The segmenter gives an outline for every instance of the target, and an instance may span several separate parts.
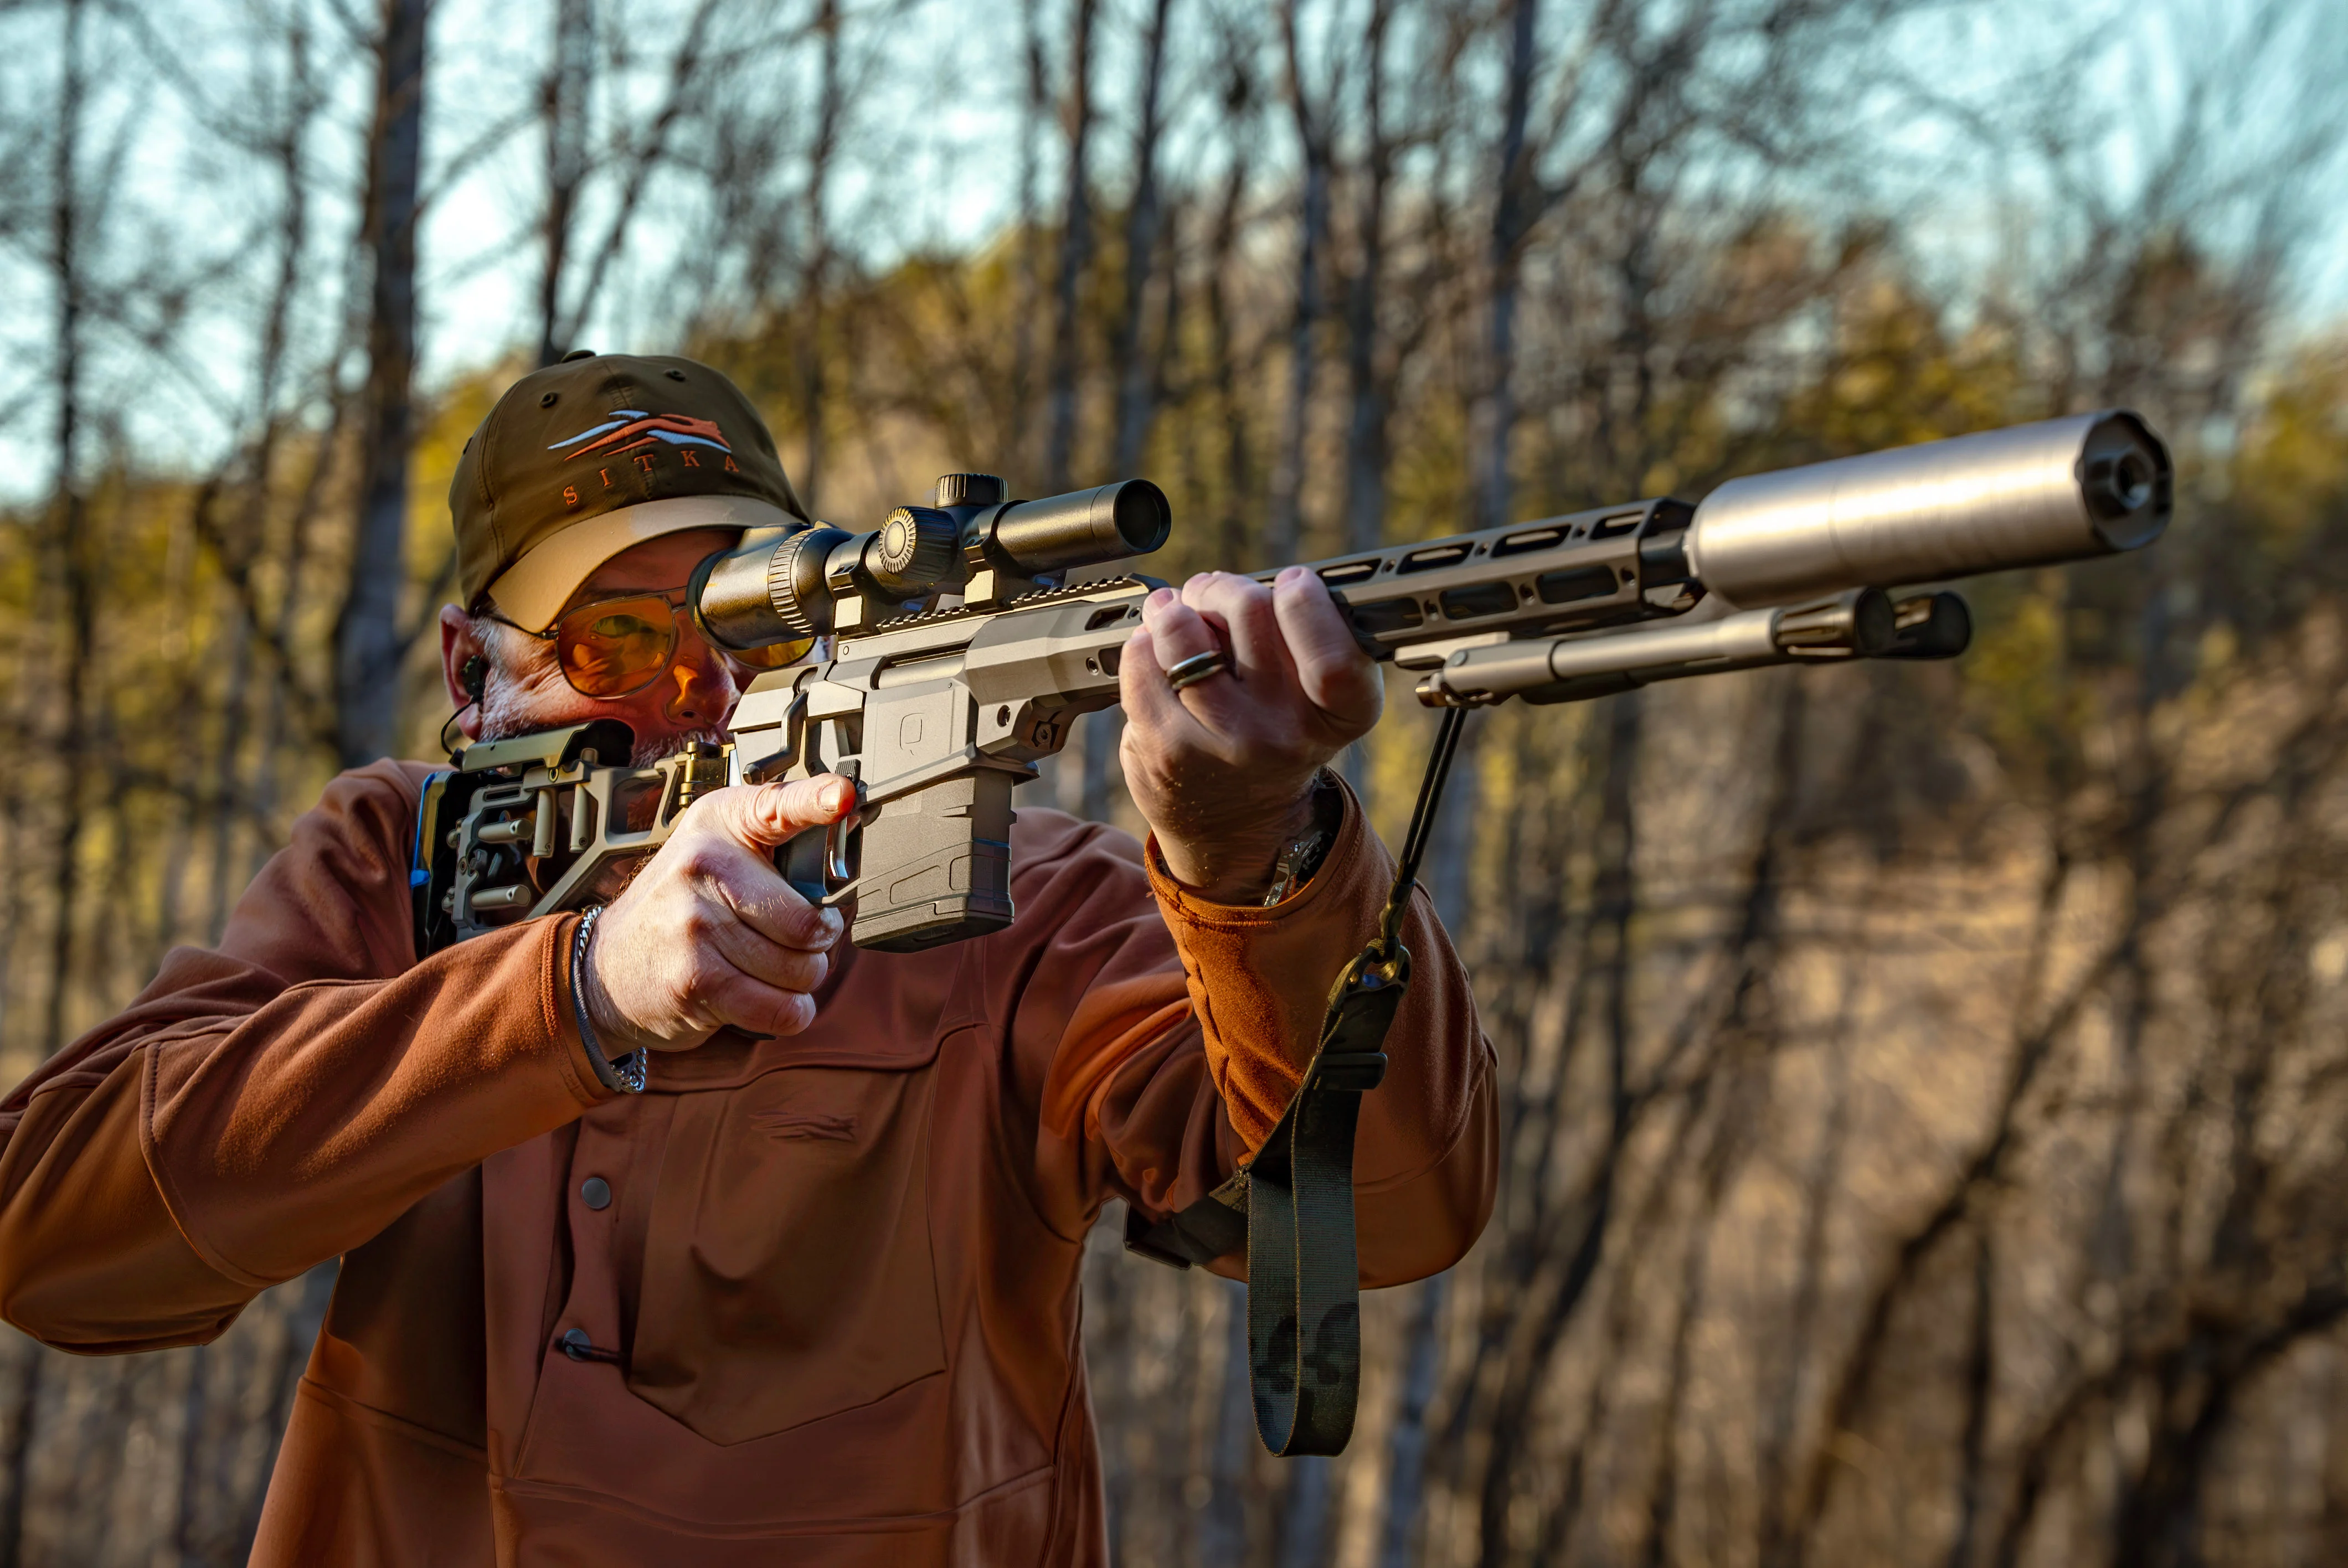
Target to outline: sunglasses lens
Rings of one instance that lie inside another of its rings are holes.
[[[784,668],[803,659],[813,647],[812,640],[801,639],[743,650],[726,650],[727,657],[738,664],[762,671]]]
[[[558,651],[566,677],[573,688],[584,695],[601,698],[626,695],[647,685],[666,665],[675,646],[675,622],[670,607],[663,598],[650,596],[640,599],[609,600],[579,608],[558,622]]]

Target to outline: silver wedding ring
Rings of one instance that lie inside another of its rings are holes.
[[[1170,689],[1179,692],[1228,670],[1227,657],[1220,651],[1209,651],[1179,661],[1165,671]]]

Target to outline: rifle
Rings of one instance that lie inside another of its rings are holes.
[[[1274,1453],[1337,1452],[1350,1433],[1358,1361],[1350,1170],[1356,1098],[1383,1076],[1382,1040],[1409,978],[1397,931],[1464,712],[1504,701],[1571,702],[1663,681],[1772,664],[1954,657],[1970,642],[1971,615],[1947,579],[2134,550],[2158,537],[2172,512],[2173,470],[2162,440],[2133,412],[2107,410],[1738,478],[1696,505],[1657,498],[1311,562],[1371,655],[1420,671],[1419,701],[1447,711],[1380,932],[1337,979],[1318,1050],[1286,1114],[1248,1166],[1207,1198],[1156,1225],[1128,1215],[1128,1246],[1183,1267],[1248,1247],[1251,1359],[1260,1430]],[[870,949],[911,953],[1010,924],[1012,791],[1064,746],[1078,716],[1116,703],[1120,654],[1157,580],[1130,575],[1077,583],[1068,574],[1150,553],[1170,535],[1171,510],[1158,487],[1136,478],[1044,500],[1012,500],[996,477],[958,473],[940,479],[930,506],[901,506],[865,534],[818,525],[754,532],[699,565],[688,595],[702,636],[734,651],[829,638],[829,655],[758,676],[738,702],[726,745],[695,744],[645,769],[605,764],[631,753],[627,728],[608,721],[469,747],[425,792],[415,907],[420,953],[509,922],[594,902],[606,868],[658,848],[696,794],[720,785],[841,774],[857,782],[859,807],[836,825],[802,834],[778,852],[780,870],[810,901],[853,906],[850,939]]]
[[[419,952],[513,921],[591,903],[604,868],[657,849],[692,799],[712,786],[841,773],[859,784],[859,811],[781,851],[782,871],[810,900],[853,907],[852,942],[901,953],[978,936],[1009,924],[1011,792],[1066,744],[1077,718],[1117,702],[1119,656],[1156,579],[1130,575],[1072,583],[1066,573],[1151,553],[1170,536],[1171,508],[1157,486],[1137,478],[1040,501],[1008,500],[1000,478],[963,473],[940,479],[931,507],[902,506],[866,534],[820,525],[753,532],[696,569],[689,594],[702,635],[731,650],[829,637],[829,657],[760,675],[739,700],[726,746],[696,745],[648,769],[614,766],[632,747],[608,721],[467,748],[426,800],[432,889],[417,889]],[[2166,446],[2136,414],[2114,411],[2047,421],[1730,480],[1696,506],[1658,498],[1312,562],[1372,656],[1425,672],[1416,695],[1433,708],[1579,701],[1661,681],[1771,664],[1953,657],[1970,641],[1970,615],[1957,593],[1914,585],[2134,549],[2157,537],[2171,512],[2173,477]]]

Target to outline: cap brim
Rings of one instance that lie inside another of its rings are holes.
[[[803,525],[804,520],[763,499],[744,495],[678,497],[645,502],[581,520],[538,542],[489,585],[488,593],[507,618],[533,633],[545,630],[588,577],[606,562],[634,545],[670,534],[703,528],[743,529]]]

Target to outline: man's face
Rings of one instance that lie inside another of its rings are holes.
[[[738,669],[702,640],[685,611],[679,610],[677,649],[669,665],[644,690],[613,700],[592,698],[574,691],[563,675],[553,643],[468,616],[455,605],[442,611],[444,669],[451,701],[464,710],[458,725],[469,739],[494,738],[608,717],[628,723],[636,737],[639,764],[672,753],[687,739],[719,739],[745,680]],[[664,593],[677,605],[692,569],[705,557],[736,542],[729,530],[704,529],[667,535],[633,547],[602,565],[571,598],[564,609],[627,593]],[[488,657],[491,671],[481,704],[472,708],[460,677],[466,660],[479,653]]]

